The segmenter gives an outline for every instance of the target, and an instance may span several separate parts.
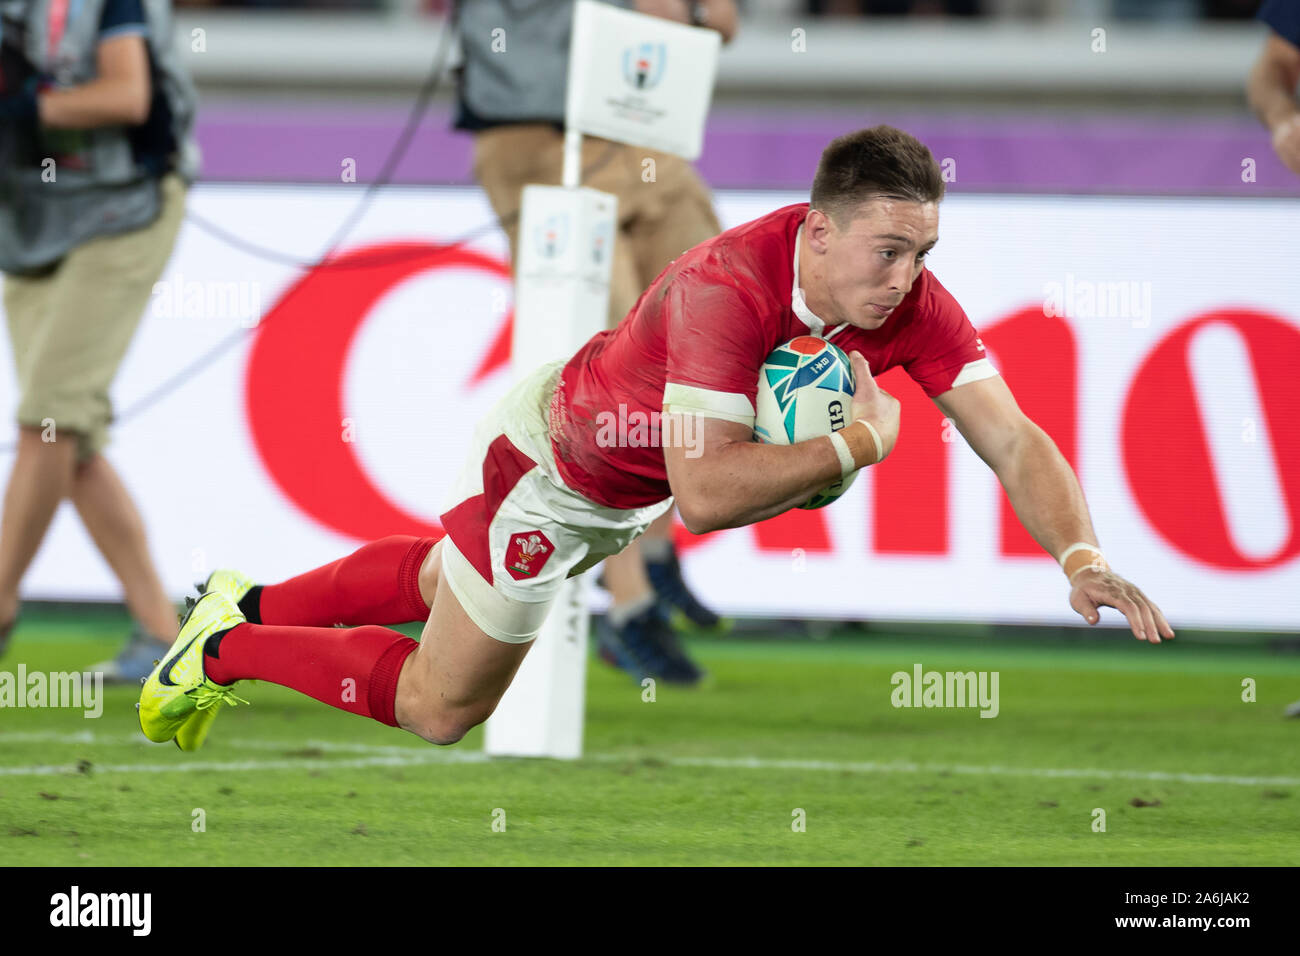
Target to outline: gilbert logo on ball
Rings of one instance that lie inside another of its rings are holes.
[[[835,344],[813,336],[800,336],[776,348],[761,366],[757,394],[756,439],[762,442],[787,445],[827,436],[844,427],[848,420],[855,384],[850,360]],[[837,499],[853,483],[855,472],[824,489],[799,507],[820,508]]]

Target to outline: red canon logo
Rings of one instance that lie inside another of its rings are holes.
[[[395,533],[442,536],[439,525],[407,512],[376,487],[362,467],[352,443],[341,440],[343,418],[342,388],[345,363],[354,339],[377,300],[398,284],[426,270],[447,268],[479,270],[508,279],[510,269],[498,259],[466,248],[419,243],[391,243],[360,248],[312,270],[291,286],[263,319],[250,354],[245,379],[246,412],[255,446],[272,478],[288,499],[324,526],[361,540],[373,540]],[[509,359],[509,315],[472,382]]]
[[[1123,420],[1123,453],[1131,489],[1148,520],[1172,545],[1195,559],[1223,569],[1253,570],[1277,566],[1300,555],[1300,433],[1295,426],[1300,417],[1300,395],[1295,384],[1300,363],[1300,330],[1274,316],[1246,309],[1207,312],[1177,327],[1148,355],[1136,375],[1125,404]],[[1193,335],[1213,322],[1231,326],[1246,345],[1265,421],[1253,426],[1267,432],[1273,451],[1275,473],[1286,509],[1289,531],[1284,544],[1272,555],[1256,559],[1243,554],[1231,536],[1221,491],[1215,480],[1210,445],[1196,408],[1201,403],[1215,403],[1219,396],[1195,393],[1187,359]]]
[[[1197,315],[1166,334],[1140,365],[1123,400],[1122,457],[1134,499],[1154,530],[1179,551],[1210,566],[1248,571],[1278,566],[1300,555],[1300,430],[1289,424],[1300,420],[1300,392],[1293,383],[1300,365],[1300,330],[1280,317],[1237,308]],[[464,248],[410,243],[362,247],[304,275],[266,316],[250,354],[246,383],[247,412],[256,447],[275,482],[292,502],[325,526],[365,541],[393,533],[442,535],[437,524],[404,511],[377,488],[361,466],[350,443],[340,440],[342,374],[353,338],[377,300],[396,285],[426,270],[467,267],[508,279],[510,270],[500,260]],[[1289,534],[1283,547],[1265,558],[1250,558],[1234,543],[1215,476],[1209,441],[1196,408],[1187,349],[1194,334],[1210,322],[1230,325],[1247,345],[1276,475],[1288,511]],[[878,554],[945,554],[949,552],[949,461],[940,412],[902,371],[895,368],[881,381],[903,404],[905,431],[888,464],[873,475],[872,548]],[[1069,324],[1033,305],[982,326],[981,334],[1024,410],[1052,436],[1071,465],[1078,466],[1078,414],[1081,399],[1077,343]],[[795,547],[814,553],[832,551],[826,512],[795,510],[752,527],[759,550],[788,554]],[[1001,554],[1049,559],[1022,528],[1003,493],[999,492]],[[511,316],[506,317],[468,386],[508,363]],[[689,549],[703,540],[683,533],[680,544]]]

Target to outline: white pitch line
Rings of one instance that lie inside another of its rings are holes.
[[[403,767],[423,765],[462,763],[486,763],[490,758],[482,752],[430,751],[422,755],[407,757],[388,755],[339,760],[324,760],[314,759],[181,762],[166,764],[92,764],[90,773],[164,773],[201,771],[242,772],[265,770],[304,770],[351,769],[373,767]],[[42,765],[19,767],[0,767],[0,776],[42,776],[80,774],[80,769],[76,764],[63,765]]]
[[[603,763],[635,761],[649,757],[669,767],[763,770],[797,770],[869,774],[928,773],[979,776],[1014,776],[1051,779],[1094,779],[1223,784],[1245,786],[1300,786],[1300,777],[1272,776],[1245,776],[1159,771],[1111,770],[1096,768],[1024,768],[992,766],[832,761],[762,758],[654,757],[650,754],[589,754],[585,759]],[[276,760],[199,761],[177,756],[177,762],[153,764],[91,764],[91,772],[120,773],[161,773],[198,771],[245,772],[258,770],[345,769],[490,762],[492,758],[483,751],[440,750],[406,746],[388,746],[316,740],[276,741],[226,738],[221,743],[239,749],[270,750],[285,752],[357,753],[365,756],[341,760],[322,760],[311,757]],[[0,734],[0,742],[55,742],[102,745],[146,745],[140,735],[99,735],[86,731],[69,734],[50,732]],[[0,776],[41,776],[79,773],[77,764],[0,767]]]
[[[222,745],[242,749],[275,750],[299,753],[306,750],[368,754],[422,755],[428,752],[424,746],[394,746],[307,739],[288,741],[228,738],[222,737]],[[66,733],[47,731],[43,732],[30,732],[0,733],[0,747],[7,743],[58,743],[83,745],[151,748],[158,746],[145,738],[141,733],[113,734],[97,734],[91,730]]]
[[[51,731],[0,733],[0,745],[8,742],[23,743],[44,742],[71,743],[83,743],[87,744],[105,742],[121,742],[126,740],[125,736],[115,735],[111,738],[104,735],[97,735],[91,730],[68,733]]]
[[[1020,768],[997,766],[945,765],[937,764],[819,761],[812,760],[753,758],[708,758],[666,757],[657,759],[665,765],[683,767],[704,767],[724,769],[797,770],[862,773],[931,773],[964,775],[1019,776],[1051,778],[1120,779],[1196,783],[1217,783],[1248,786],[1268,785],[1277,786],[1300,786],[1300,777],[1270,776],[1233,776],[1216,774],[1079,768]],[[638,759],[630,755],[592,754],[587,759],[603,761],[624,761]]]

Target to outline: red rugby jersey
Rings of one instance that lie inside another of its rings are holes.
[[[806,203],[786,207],[724,232],[680,255],[657,277],[616,329],[598,333],[566,363],[550,407],[550,432],[557,465],[566,484],[597,504],[634,509],[671,496],[657,425],[664,408],[753,425],[760,366],[777,346],[797,336],[811,334],[830,339],[846,352],[860,351],[876,375],[900,364],[931,398],[959,385],[996,375],[969,320],[957,302],[928,270],[923,270],[910,292],[879,329],[865,330],[847,325],[830,328],[808,310],[795,283],[797,234],[809,208]]]

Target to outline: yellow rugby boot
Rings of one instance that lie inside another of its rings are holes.
[[[255,584],[253,580],[240,572],[228,569],[220,569],[211,573],[203,583],[194,585],[201,595],[215,590],[223,593],[232,604],[237,605]]]
[[[222,593],[232,605],[237,605],[255,584],[252,579],[240,572],[232,569],[220,569],[211,573],[205,581],[194,585],[200,595],[211,592]],[[176,744],[183,752],[195,751],[201,747],[215,718],[220,711],[220,700],[216,700],[213,705],[200,708],[182,724],[175,737]],[[227,700],[232,706],[235,702]]]
[[[231,686],[219,685],[207,678],[204,669],[204,647],[209,637],[244,622],[245,618],[221,592],[213,591],[202,596],[190,606],[175,643],[145,680],[137,707],[141,728],[147,738],[157,743],[177,739],[178,746],[188,750],[178,738],[178,733],[186,722],[199,715],[206,719],[200,723],[211,724],[206,712],[215,713],[220,704],[248,703],[233,693]],[[197,747],[206,736],[207,727],[203,726],[186,737]]]
[[[222,699],[213,696],[208,698],[209,706],[202,703],[196,705],[196,710],[179,728],[174,739],[177,746],[182,751],[191,752],[200,748],[205,741],[212,724],[219,712]],[[233,706],[238,698],[225,700]]]

